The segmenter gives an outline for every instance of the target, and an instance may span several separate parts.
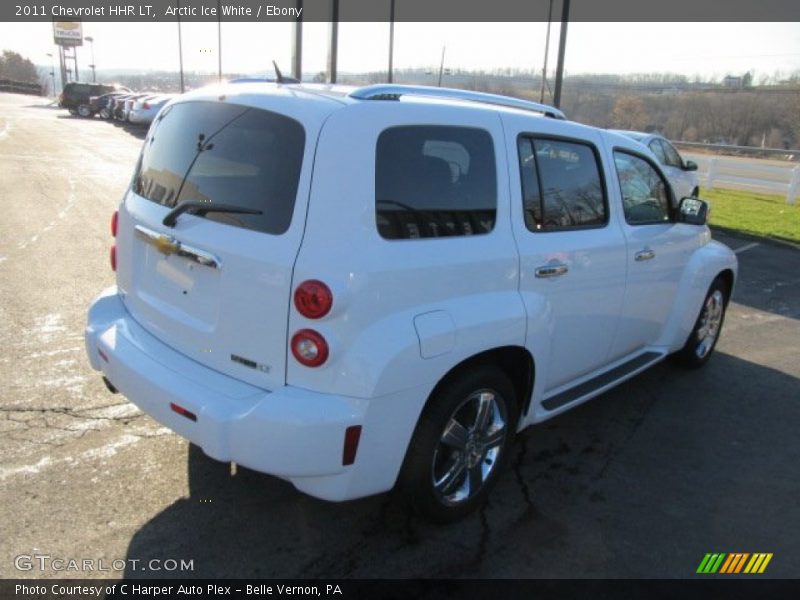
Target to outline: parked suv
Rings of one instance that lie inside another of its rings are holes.
[[[118,283],[98,296],[89,310],[86,345],[91,366],[146,413],[204,449],[208,455],[280,477],[312,496],[341,502],[399,487],[422,514],[437,521],[457,519],[479,505],[495,482],[517,432],[581,404],[671,355],[690,367],[704,365],[714,350],[737,273],[736,255],[712,239],[705,223],[706,203],[690,197],[674,204],[673,192],[654,156],[631,138],[567,121],[557,109],[500,96],[433,88],[383,85],[352,89],[245,82],[198,91],[172,99],[153,122],[126,195],[113,218],[111,260]]]
[[[68,109],[71,114],[83,117],[90,117],[94,115],[93,109],[90,104],[90,98],[103,95],[121,89],[114,85],[90,83],[70,82],[64,86],[62,93],[59,97],[59,107]]]

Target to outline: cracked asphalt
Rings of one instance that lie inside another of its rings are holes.
[[[86,308],[94,295],[114,281],[108,264],[109,220],[130,178],[143,133],[100,121],[74,118],[37,98],[0,93],[0,339],[4,347],[0,359],[0,577],[107,577],[122,574],[116,571],[18,570],[14,559],[23,554],[111,562],[131,558],[123,573],[130,576],[265,577],[691,577],[706,552],[774,552],[766,577],[797,577],[800,573],[800,470],[800,252],[797,248],[714,234],[740,252],[741,276],[715,357],[703,370],[683,371],[666,362],[575,410],[522,433],[488,506],[464,521],[447,527],[430,526],[408,515],[390,494],[335,505],[301,495],[283,481],[213,461],[106,389],[85,360],[82,338]],[[148,559],[193,560],[193,570],[181,573],[142,569]]]

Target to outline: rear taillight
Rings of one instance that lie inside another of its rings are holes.
[[[117,262],[116,257],[116,246],[115,244],[111,246],[109,254],[110,262],[111,267],[113,271],[116,271]],[[118,226],[118,211],[115,211],[112,216],[111,221],[111,230],[112,236],[116,238],[117,234]]]
[[[315,331],[310,329],[304,329],[295,333],[291,340],[291,351],[296,360],[303,365],[309,367],[317,367],[323,364],[327,360],[329,353],[328,344],[322,335]]]
[[[294,300],[295,306],[299,313],[303,316],[310,319],[318,319],[326,315],[331,309],[333,302],[332,292],[326,284],[318,280],[308,280],[301,283],[296,289],[294,295]]]

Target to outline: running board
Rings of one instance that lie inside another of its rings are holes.
[[[593,378],[564,391],[543,401],[542,406],[547,410],[551,411],[592,393],[628,376],[650,364],[654,363],[664,357],[662,353],[647,351],[624,363]]]

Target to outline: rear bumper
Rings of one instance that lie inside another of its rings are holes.
[[[109,288],[94,301],[90,309],[85,334],[86,350],[92,367],[101,372],[128,399],[159,422],[202,448],[209,456],[222,461],[232,461],[252,469],[287,479],[299,489],[314,496],[330,500],[344,500],[384,491],[393,487],[413,426],[406,432],[388,431],[387,407],[404,405],[403,398],[397,395],[369,400],[317,393],[289,386],[270,391],[255,387],[203,366],[169,347],[143,329],[129,314],[115,288]],[[343,467],[342,460],[345,430],[351,425],[362,425],[363,429],[355,464]],[[173,411],[170,403],[179,405],[197,416],[196,422]]]

